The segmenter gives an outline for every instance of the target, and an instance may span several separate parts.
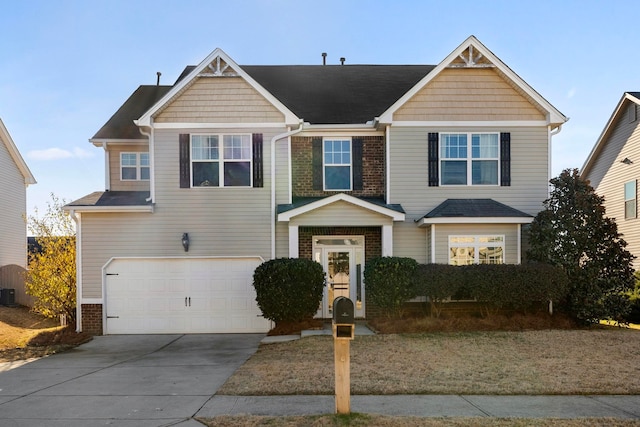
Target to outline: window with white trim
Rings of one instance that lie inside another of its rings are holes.
[[[440,133],[440,185],[499,185],[499,133]]]
[[[477,236],[449,236],[449,265],[488,264],[504,264],[505,240],[504,235],[479,235]]]
[[[191,138],[191,164],[192,186],[197,187],[205,186],[224,187],[252,187],[252,146],[250,134],[223,134],[207,135],[193,134]]]
[[[624,183],[625,214],[625,219],[633,219],[637,217],[637,201],[636,180],[635,180]]]
[[[149,160],[149,152],[120,152],[121,180],[126,181],[132,181],[149,180],[150,175]]]
[[[346,138],[342,139],[323,139],[323,163],[324,185],[324,190],[331,191],[343,190],[349,192],[352,188],[352,154],[351,139]]]

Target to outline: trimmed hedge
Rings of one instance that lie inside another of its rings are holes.
[[[366,262],[364,273],[364,278],[368,299],[375,305],[385,312],[386,316],[402,316],[403,308],[404,303],[417,296],[416,275],[418,264],[413,258],[393,257],[377,257]]]
[[[253,285],[256,291],[256,300],[264,317],[277,323],[289,321],[293,322],[312,317],[316,313],[321,302],[325,283],[325,276],[322,266],[313,260],[298,258],[280,258],[267,261],[258,266],[254,272],[253,279]]]
[[[488,308],[522,310],[526,310],[538,303],[552,301],[559,302],[566,296],[568,289],[568,278],[562,269],[546,264],[531,264],[517,265],[511,264],[489,265],[485,264],[475,265],[457,266],[438,264],[421,265],[418,271],[418,293],[429,298],[432,303],[437,303],[449,299],[469,299],[486,303]]]

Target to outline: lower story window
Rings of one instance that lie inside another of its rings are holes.
[[[504,264],[504,236],[498,235],[480,235],[478,236],[449,236],[449,264],[454,265],[485,264]]]

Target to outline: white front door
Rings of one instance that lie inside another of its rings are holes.
[[[333,299],[342,296],[351,299],[354,303],[356,317],[364,317],[364,286],[362,282],[362,273],[364,265],[363,254],[364,250],[363,243],[363,238],[354,238],[350,236],[344,239],[331,236],[324,238],[314,237],[314,259],[322,264],[326,276],[327,284],[325,288],[322,303],[315,317],[326,318],[332,318]],[[336,246],[337,242],[344,243]]]

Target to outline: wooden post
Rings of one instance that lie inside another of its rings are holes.
[[[339,414],[350,414],[350,340],[342,338],[334,339],[334,350],[335,372],[335,391],[336,413]]]

